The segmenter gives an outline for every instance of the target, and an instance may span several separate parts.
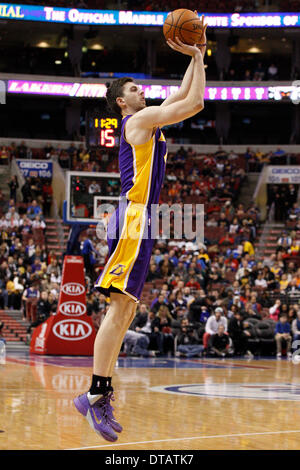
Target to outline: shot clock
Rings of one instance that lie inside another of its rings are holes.
[[[88,112],[86,121],[87,125],[86,139],[88,147],[95,147],[106,148],[108,149],[118,147],[119,143],[119,131],[118,133],[119,123],[117,117],[112,117],[104,113],[97,112],[93,111],[94,112]]]

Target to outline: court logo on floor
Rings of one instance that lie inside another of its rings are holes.
[[[268,400],[300,401],[300,384],[282,383],[211,383],[207,384],[189,384],[162,386],[151,387],[150,390],[157,392],[195,396],[210,398],[212,397],[245,399]]]

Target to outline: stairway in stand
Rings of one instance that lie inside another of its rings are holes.
[[[8,202],[9,200],[9,193],[10,193],[8,184],[10,180],[11,177],[10,168],[8,165],[1,165],[0,168],[0,190],[1,190],[4,197],[4,200]]]
[[[259,239],[255,246],[255,251],[256,257],[258,261],[263,260],[264,257],[268,257],[271,255],[276,253],[277,242],[280,237],[282,233],[286,228],[285,224],[281,223],[270,222],[266,222],[258,231],[258,235]]]
[[[24,320],[22,311],[18,310],[0,310],[0,321],[4,323],[4,326],[2,330],[2,334],[7,343],[11,345],[16,344],[26,344],[27,329],[29,325],[28,321]]]
[[[45,218],[46,227],[46,231],[45,236],[47,249],[49,253],[53,252],[56,255],[61,259],[64,251],[65,251],[69,233],[69,227],[63,224],[61,220],[56,219],[52,218]]]

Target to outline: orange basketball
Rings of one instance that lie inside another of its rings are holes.
[[[178,9],[169,13],[164,23],[163,28],[163,33],[166,40],[169,38],[174,41],[177,36],[183,43],[187,44],[192,45],[200,43],[202,35],[202,28],[200,20],[197,14],[190,10],[186,9]]]

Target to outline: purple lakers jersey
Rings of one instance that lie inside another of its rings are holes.
[[[122,122],[119,156],[119,167],[122,187],[121,196],[125,196],[128,200],[148,206],[158,203],[165,172],[167,153],[166,140],[160,128],[157,128],[154,134],[150,140],[144,144],[132,146],[126,140],[124,133],[125,125],[130,116],[126,116]]]

